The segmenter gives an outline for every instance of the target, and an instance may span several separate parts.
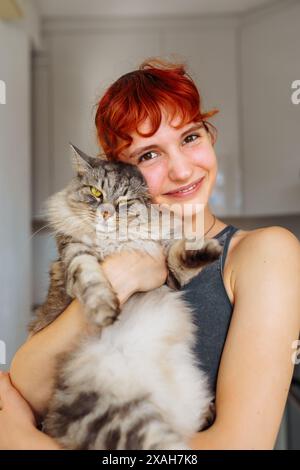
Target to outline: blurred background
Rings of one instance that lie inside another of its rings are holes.
[[[126,0],[0,0],[0,249],[1,257],[0,286],[0,367],[7,370],[15,352],[26,337],[26,325],[34,306],[43,302],[47,291],[49,262],[55,258],[55,246],[41,215],[42,202],[52,193],[64,187],[71,175],[69,140],[91,155],[98,151],[94,126],[94,105],[108,86],[121,75],[134,69],[147,57],[160,56],[167,59],[186,61],[191,75],[198,86],[203,99],[204,109],[218,108],[221,112],[211,120],[218,130],[216,149],[219,173],[211,204],[212,209],[225,222],[247,230],[272,225],[287,227],[300,239],[300,1],[293,0]],[[300,371],[296,366],[294,379],[276,447],[280,449],[300,449]]]

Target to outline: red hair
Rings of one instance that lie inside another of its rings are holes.
[[[185,70],[185,63],[173,63],[157,58],[150,58],[141,63],[138,69],[123,75],[110,86],[98,103],[95,118],[98,140],[108,160],[117,160],[121,152],[131,145],[133,139],[129,134],[135,131],[141,136],[150,137],[158,130],[162,117],[161,108],[167,108],[171,116],[170,123],[175,116],[180,115],[182,121],[174,128],[179,128],[193,121],[202,121],[206,129],[211,136],[214,144],[216,137],[216,128],[205,120],[218,112],[216,109],[208,112],[201,112],[201,99],[196,86]],[[138,131],[138,126],[144,122],[149,117],[151,129],[147,134]]]

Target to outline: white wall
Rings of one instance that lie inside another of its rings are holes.
[[[242,87],[241,97],[242,101],[243,143],[244,214],[252,216],[300,213],[300,143],[299,139],[300,123],[300,105],[293,104],[291,98],[292,92],[291,85],[296,80],[300,80],[300,2],[283,2],[267,14],[250,17],[243,25],[241,35]]]
[[[16,349],[25,338],[26,331],[25,326],[28,321],[31,303],[31,195],[30,136],[31,132],[30,95],[30,41],[25,32],[0,21],[0,78],[6,82],[6,104],[0,104],[0,263],[0,340],[5,342],[7,368]],[[0,363],[1,369],[4,365]]]

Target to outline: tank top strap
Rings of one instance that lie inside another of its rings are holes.
[[[234,307],[227,293],[223,277],[223,268],[228,251],[230,241],[235,232],[239,229],[231,225],[226,225],[221,231],[212,238],[218,240],[223,249],[221,255],[213,262],[206,266],[186,284],[181,289],[184,294],[184,298],[192,308],[194,320],[197,327],[197,336],[194,348],[197,357],[202,370],[207,373],[212,392],[215,393],[219,366]]]
[[[232,225],[228,225],[218,234],[214,237],[212,237],[218,239],[218,240],[223,247],[223,251],[221,255],[221,271],[223,274],[223,269],[224,267],[227,254],[230,241],[232,237],[239,229],[236,227]]]

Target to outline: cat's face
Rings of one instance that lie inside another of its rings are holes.
[[[74,150],[73,165],[77,174],[67,189],[66,200],[73,215],[80,219],[80,223],[85,222],[89,228],[93,227],[99,234],[113,232],[117,230],[120,225],[133,226],[135,227],[146,223],[151,202],[150,196],[148,190],[144,177],[135,166],[119,162],[111,162],[98,158],[93,158],[86,155],[74,146]]]

